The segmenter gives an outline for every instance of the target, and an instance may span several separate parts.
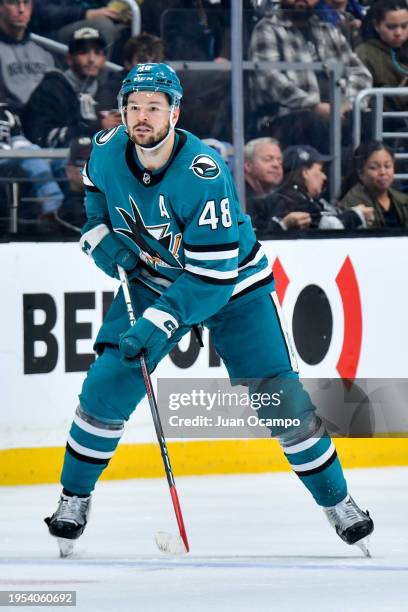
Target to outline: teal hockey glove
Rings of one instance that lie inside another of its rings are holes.
[[[131,367],[140,367],[139,356],[143,353],[145,354],[149,365],[153,367],[157,364],[158,360],[168,341],[179,326],[175,318],[166,312],[150,307],[144,312],[142,317],[121,337],[119,347],[122,357],[122,362]]]
[[[138,262],[138,257],[134,252],[126,248],[121,239],[116,236],[105,224],[101,224],[82,234],[80,242],[80,248],[87,254],[92,257],[96,265],[111,277],[118,278],[117,269],[118,264],[126,270],[129,271],[134,269]]]

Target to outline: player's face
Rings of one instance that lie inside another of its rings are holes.
[[[106,57],[103,50],[98,47],[90,47],[82,52],[78,52],[67,56],[68,63],[73,71],[79,78],[84,79],[91,77],[92,78],[98,77],[104,66],[106,61]]]
[[[170,127],[170,119],[177,121],[179,113],[178,108],[172,110],[167,97],[163,92],[153,92],[141,91],[139,92],[132,92],[128,97],[126,109],[126,119],[128,132],[129,136],[134,143],[145,147],[154,146],[166,136]]]
[[[359,176],[362,183],[366,186],[369,191],[380,192],[384,192],[390,188],[394,179],[394,163],[390,154],[386,150],[381,150],[375,152],[369,157],[364,166],[362,171]]]
[[[0,20],[6,24],[9,28],[17,30],[25,29],[30,21],[32,12],[32,0],[3,0],[0,3]]]
[[[314,163],[310,168],[306,168],[303,172],[303,177],[305,182],[306,188],[308,192],[311,197],[318,197],[321,193],[323,189],[324,184],[327,179],[327,177],[323,170],[323,167],[321,163]]]
[[[248,171],[254,179],[266,186],[271,188],[280,184],[283,178],[282,159],[282,153],[280,147],[275,144],[269,143],[262,144],[258,144],[255,148],[253,159],[246,166]]]
[[[378,34],[383,41],[385,43],[391,47],[395,48],[399,48],[407,41],[408,35],[408,9],[400,9],[402,10],[388,11],[385,15],[384,20],[374,24],[374,26]]]

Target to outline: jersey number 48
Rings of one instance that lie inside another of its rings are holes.
[[[210,200],[205,203],[203,210],[199,218],[198,224],[199,226],[210,225],[212,230],[217,229],[220,219],[222,225],[226,228],[231,227],[232,221],[229,205],[229,199],[226,197],[219,202],[219,206],[217,206],[215,200]],[[218,207],[219,209],[218,214],[217,213]]]

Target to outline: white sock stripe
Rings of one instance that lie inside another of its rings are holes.
[[[239,253],[239,248],[234,248],[236,249],[221,251],[200,251],[202,252],[191,251],[187,249],[184,249],[184,253],[188,258],[199,261],[214,260],[218,260],[231,259],[237,257]]]
[[[237,269],[230,271],[221,271],[194,266],[190,264],[186,264],[185,269],[195,274],[218,279],[232,279],[238,277],[238,271]]]
[[[322,424],[318,431],[311,437],[299,443],[292,445],[286,446],[282,444],[282,448],[285,454],[294,454],[308,449],[314,446],[323,436],[325,432],[325,428]]]
[[[241,281],[236,284],[232,294],[233,296],[237,294],[254,284],[268,277],[272,272],[269,266],[264,269],[252,275]]]
[[[179,327],[179,323],[173,316],[166,312],[160,310],[153,307],[149,307],[143,312],[143,317],[148,320],[166,334],[169,339],[173,332]]]
[[[332,441],[329,447],[326,452],[319,457],[312,461],[302,464],[297,465],[291,464],[292,469],[297,473],[299,473],[307,471],[312,470],[321,466],[335,453],[335,447]]]
[[[92,252],[99,244],[110,232],[109,228],[104,224],[100,224],[82,235],[79,244],[80,248],[83,249],[86,241],[90,246],[90,249],[86,249],[86,253],[90,256]]]
[[[119,438],[123,435],[124,427],[120,429],[112,430],[111,429],[99,428],[89,423],[84,420],[76,413],[73,420],[77,426],[81,429],[86,432],[100,437],[107,438]]]
[[[85,447],[79,444],[74,440],[70,434],[68,436],[68,442],[72,449],[81,454],[85,456],[101,459],[108,459],[112,457],[115,451],[106,452],[98,451]]]

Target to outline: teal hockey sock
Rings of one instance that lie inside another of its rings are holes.
[[[322,425],[319,430],[313,436],[301,442],[288,445],[280,444],[293,470],[313,496],[317,504],[326,507],[335,505],[344,499],[347,494],[347,486],[339,459],[334,444]]]
[[[67,442],[61,479],[64,489],[80,495],[90,494],[93,490],[98,479],[113,455],[124,429],[124,423],[120,421],[109,421],[97,419],[88,414],[79,406],[76,411]]]

